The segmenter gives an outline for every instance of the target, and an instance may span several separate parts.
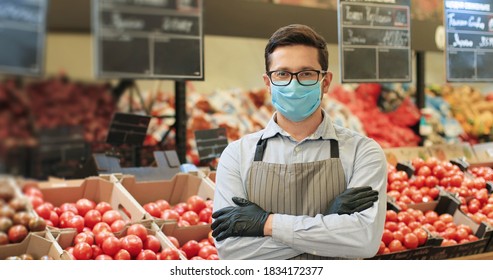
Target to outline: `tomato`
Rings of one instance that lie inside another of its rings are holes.
[[[45,219],[45,220],[50,219],[51,212],[52,210],[49,205],[50,204],[44,203],[35,208],[35,212],[41,217]]]
[[[418,247],[419,245],[419,240],[417,236],[413,233],[407,233],[404,237],[404,246],[409,249],[414,249]]]
[[[129,252],[131,257],[134,258],[138,255],[143,248],[143,243],[141,239],[137,236],[132,234],[125,236],[121,238],[121,247]]]
[[[413,232],[416,236],[418,239],[418,246],[421,246],[425,244],[428,239],[428,233],[422,228],[418,228],[414,230],[413,231]]]
[[[101,231],[96,234],[95,235],[95,241],[98,246],[102,246],[103,242],[108,238],[110,237],[114,237],[115,235],[110,231]]]
[[[158,259],[161,260],[180,260],[180,254],[178,250],[173,248],[164,248],[158,255]]]
[[[486,183],[485,179],[480,177],[477,177],[473,179],[474,183],[474,185],[475,189],[476,189],[480,190],[485,188],[486,187]]]
[[[396,199],[397,200],[401,195],[401,193],[399,191],[395,190],[390,190],[392,191],[388,191],[387,194],[388,197],[392,197]]]
[[[167,237],[172,244],[177,248],[180,248],[180,246],[179,242],[177,238],[173,236],[167,236]]]
[[[396,211],[392,210],[387,210],[386,213],[386,217],[385,221],[396,222],[398,222],[397,213]]]
[[[439,179],[436,177],[432,175],[428,176],[427,176],[425,180],[425,184],[424,185],[430,188],[434,188],[435,186],[439,185]]]
[[[416,186],[418,189],[423,187],[425,183],[425,176],[418,175],[413,177],[412,176],[413,182],[412,186],[413,185]]]
[[[147,238],[148,232],[145,226],[141,224],[133,224],[128,227],[126,235],[135,235],[140,238],[142,242],[145,242]]]
[[[469,241],[472,242],[479,240],[480,239],[476,236],[472,234],[471,233],[468,237]]]
[[[44,202],[43,198],[42,198],[38,196],[27,196],[29,200],[30,201],[33,208],[34,209],[35,209],[39,206],[44,203]]]
[[[151,250],[147,249],[143,249],[137,256],[136,259],[139,260],[157,260],[157,256],[155,252]]]
[[[417,158],[413,158],[411,161],[412,166],[414,167],[416,173],[423,165],[424,167],[425,162],[422,158],[416,157]]]
[[[469,204],[467,208],[469,210],[466,212],[473,214],[477,213],[479,211],[479,207],[481,207],[477,204]]]
[[[190,240],[186,242],[180,249],[184,251],[186,255],[187,259],[189,259],[193,257],[198,255],[200,248],[199,243],[195,240]]]
[[[459,226],[456,230],[456,236],[455,240],[458,242],[460,242],[462,240],[467,239],[469,242],[468,238],[469,234],[468,230],[462,227],[463,228],[459,228]]]
[[[26,186],[28,187],[23,187],[23,192],[26,196],[37,197],[43,199],[43,194],[41,190],[40,190],[38,186]]]
[[[66,228],[69,220],[76,215],[76,214],[71,211],[66,211],[68,212],[62,212],[60,216],[59,214],[59,227],[62,228]]]
[[[93,259],[98,260],[113,260],[113,258],[112,257],[107,255],[102,254],[100,255],[99,255],[95,258]]]
[[[17,224],[19,225],[14,225],[10,227],[7,234],[8,234],[8,238],[10,243],[16,243],[20,242],[26,238],[28,234],[28,230],[25,225]]]
[[[381,240],[379,248],[377,252],[377,255],[383,254],[385,250],[386,246],[384,242],[382,241]]]
[[[215,244],[214,241],[214,237],[212,235],[213,231],[212,230],[208,232],[208,239],[210,243],[210,244],[214,245]]]
[[[217,254],[211,254],[205,259],[208,260],[219,260],[219,258]]]
[[[404,234],[399,230],[395,231],[393,233],[393,239],[395,240],[399,240],[402,244],[404,240]]]
[[[93,252],[92,259],[96,259],[99,256],[103,254],[102,248],[97,245],[91,245],[92,250]]]
[[[156,236],[152,235],[148,235],[143,243],[143,247],[144,249],[148,249],[156,253],[160,252],[161,246],[159,239]]]
[[[100,222],[95,225],[94,226],[92,230],[95,235],[100,232],[103,231],[107,231],[111,232],[111,226],[104,222]]]
[[[188,209],[197,213],[197,214],[200,213],[201,210],[207,207],[207,206],[204,199],[201,197],[197,195],[192,195],[186,201]]]
[[[202,209],[199,214],[199,220],[208,223],[212,223],[212,209],[207,207],[203,209]]]
[[[157,203],[153,202],[151,202],[144,204],[143,207],[146,211],[147,212],[152,216],[158,218],[161,216],[162,212],[159,207]]]
[[[406,248],[402,245],[401,241],[397,240],[392,240],[394,241],[391,241],[388,247],[391,253],[402,251],[406,250],[404,249]]]
[[[444,239],[441,244],[441,246],[451,246],[459,244],[454,240],[448,239]]]
[[[96,203],[95,202],[85,198],[80,198],[82,199],[77,200],[75,204],[76,207],[78,211],[78,214],[82,216],[86,216],[84,215],[90,210],[94,209],[96,205]]]
[[[106,212],[113,209],[111,205],[107,202],[102,201],[98,203],[94,209],[99,211],[101,214],[102,215]]]
[[[397,213],[397,217],[400,222],[404,222],[407,226],[410,222],[415,221],[415,218],[409,213],[405,211],[400,211],[402,212]]]
[[[97,210],[93,209],[91,209],[87,211],[84,216],[85,226],[92,229],[96,224],[102,221],[102,217],[101,213]]]
[[[384,229],[383,234],[381,240],[382,241],[384,242],[387,247],[394,238],[393,233],[393,232],[387,229]]]
[[[436,231],[441,232],[442,232],[446,229],[446,225],[445,222],[441,221],[442,220],[438,220],[434,222],[433,225],[435,227]]]
[[[113,259],[118,260],[131,260],[131,256],[129,252],[128,251],[124,249],[120,249],[113,257]]]
[[[83,242],[75,245],[73,249],[73,255],[76,260],[90,260],[93,254],[92,249],[90,245],[84,242]]]
[[[432,174],[439,180],[444,177],[447,171],[442,165],[436,165],[432,170]]]
[[[481,202],[481,205],[483,205],[487,203],[489,197],[488,192],[489,191],[485,188],[481,189],[479,189],[479,190],[475,192],[474,196],[477,200]]]
[[[81,233],[84,227],[84,224],[85,222],[83,217],[79,215],[75,215],[69,219],[66,224],[66,227],[71,228],[75,228],[79,234],[80,233]]]
[[[123,220],[123,218],[121,214],[116,210],[107,210],[102,216],[102,221],[110,225],[115,221],[118,220]]]
[[[177,210],[170,209],[168,209],[163,211],[161,216],[160,218],[164,220],[179,220],[180,216],[179,212],[175,211]]]
[[[158,207],[161,212],[167,209],[170,209],[171,208],[169,203],[168,201],[163,199],[160,199],[155,202],[158,206]]]
[[[433,173],[432,172],[430,168],[431,167],[425,166],[423,166],[417,170],[417,175],[420,176],[428,177],[429,176]]]
[[[456,240],[457,238],[457,232],[456,228],[447,227],[440,235],[446,239],[451,239]]]
[[[75,236],[74,241],[73,243],[76,244],[83,242],[90,244],[88,245],[93,245],[94,243],[94,237],[93,235],[86,232],[83,232],[79,233]]]
[[[450,179],[450,186],[453,187],[460,187],[462,185],[463,179],[460,175],[453,175]]]
[[[397,206],[402,210],[400,211],[406,211],[408,209],[408,205],[407,204],[400,201],[398,201],[396,202]]]
[[[412,195],[411,198],[412,199],[414,203],[419,203],[423,202],[423,198],[424,198],[423,194],[419,193],[416,193]]]
[[[428,196],[430,196],[434,201],[439,195],[439,189],[435,187],[436,188],[430,188],[430,190],[428,192]]]
[[[439,216],[439,220],[441,220],[447,224],[448,223],[454,222],[453,221],[453,216],[451,214],[445,213],[440,215]]]
[[[122,250],[120,239],[114,236],[108,236],[103,242],[101,247],[103,252],[108,255],[110,256],[114,256],[121,248]]]
[[[178,212],[180,216],[184,213],[184,212],[189,211],[188,206],[189,205],[185,202],[181,202],[177,204],[172,207],[172,209]]]
[[[190,211],[192,210],[188,211],[187,211],[181,215],[181,219],[186,221],[191,225],[196,225],[199,221],[200,219],[198,215],[195,211]]]
[[[205,245],[199,250],[198,255],[199,256],[203,258],[203,259],[207,259],[211,254],[216,254],[217,256],[217,250],[214,246],[210,245]]]
[[[69,211],[74,213],[75,214],[79,214],[78,211],[77,207],[76,207],[75,203],[69,203],[67,202],[60,205],[60,209],[62,212],[66,212]]]
[[[438,220],[438,215],[435,211],[429,210],[431,211],[426,211],[424,215],[425,215],[425,219],[424,222],[429,224],[433,224],[434,222]]]

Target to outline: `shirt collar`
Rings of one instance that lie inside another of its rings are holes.
[[[329,116],[327,112],[322,108],[323,119],[321,123],[313,134],[306,138],[311,140],[322,139],[334,139],[338,140],[335,131],[332,121]],[[264,130],[264,132],[261,138],[266,139],[271,138],[279,134],[286,137],[291,137],[288,132],[282,129],[276,122],[277,112],[275,112],[268,123]]]

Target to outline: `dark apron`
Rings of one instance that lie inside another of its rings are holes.
[[[345,190],[347,186],[341,161],[339,157],[339,149],[337,140],[331,138],[331,157],[326,160],[305,163],[283,164],[266,163],[262,161],[268,139],[260,139],[257,144],[254,160],[250,169],[249,181],[247,183],[247,194],[249,200],[256,203],[265,210],[275,213],[293,215],[304,215],[313,216],[325,212],[330,201]],[[293,259],[305,260],[312,259],[341,259],[339,258],[324,257],[306,253],[290,258]]]

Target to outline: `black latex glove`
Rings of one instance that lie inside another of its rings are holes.
[[[363,187],[353,188],[347,189],[342,193],[336,197],[330,202],[326,212],[324,213],[325,215],[332,214],[337,214],[341,215],[346,214],[351,214],[356,212],[360,212],[369,208],[373,205],[374,202],[378,200],[378,191],[373,190],[370,186],[365,186]]]
[[[233,197],[232,200],[238,207],[231,206],[223,208],[213,213],[212,217],[216,220],[212,223],[211,227],[213,231],[212,235],[218,242],[232,236],[264,236],[264,225],[270,213],[267,212],[256,204],[240,197]]]

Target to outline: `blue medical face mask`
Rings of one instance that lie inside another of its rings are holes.
[[[285,86],[278,86],[271,84],[272,103],[278,112],[288,119],[294,122],[299,122],[304,120],[310,116],[317,109],[321,103],[321,93],[320,82],[310,86],[306,86],[300,85],[296,79],[293,79],[289,85]]]

